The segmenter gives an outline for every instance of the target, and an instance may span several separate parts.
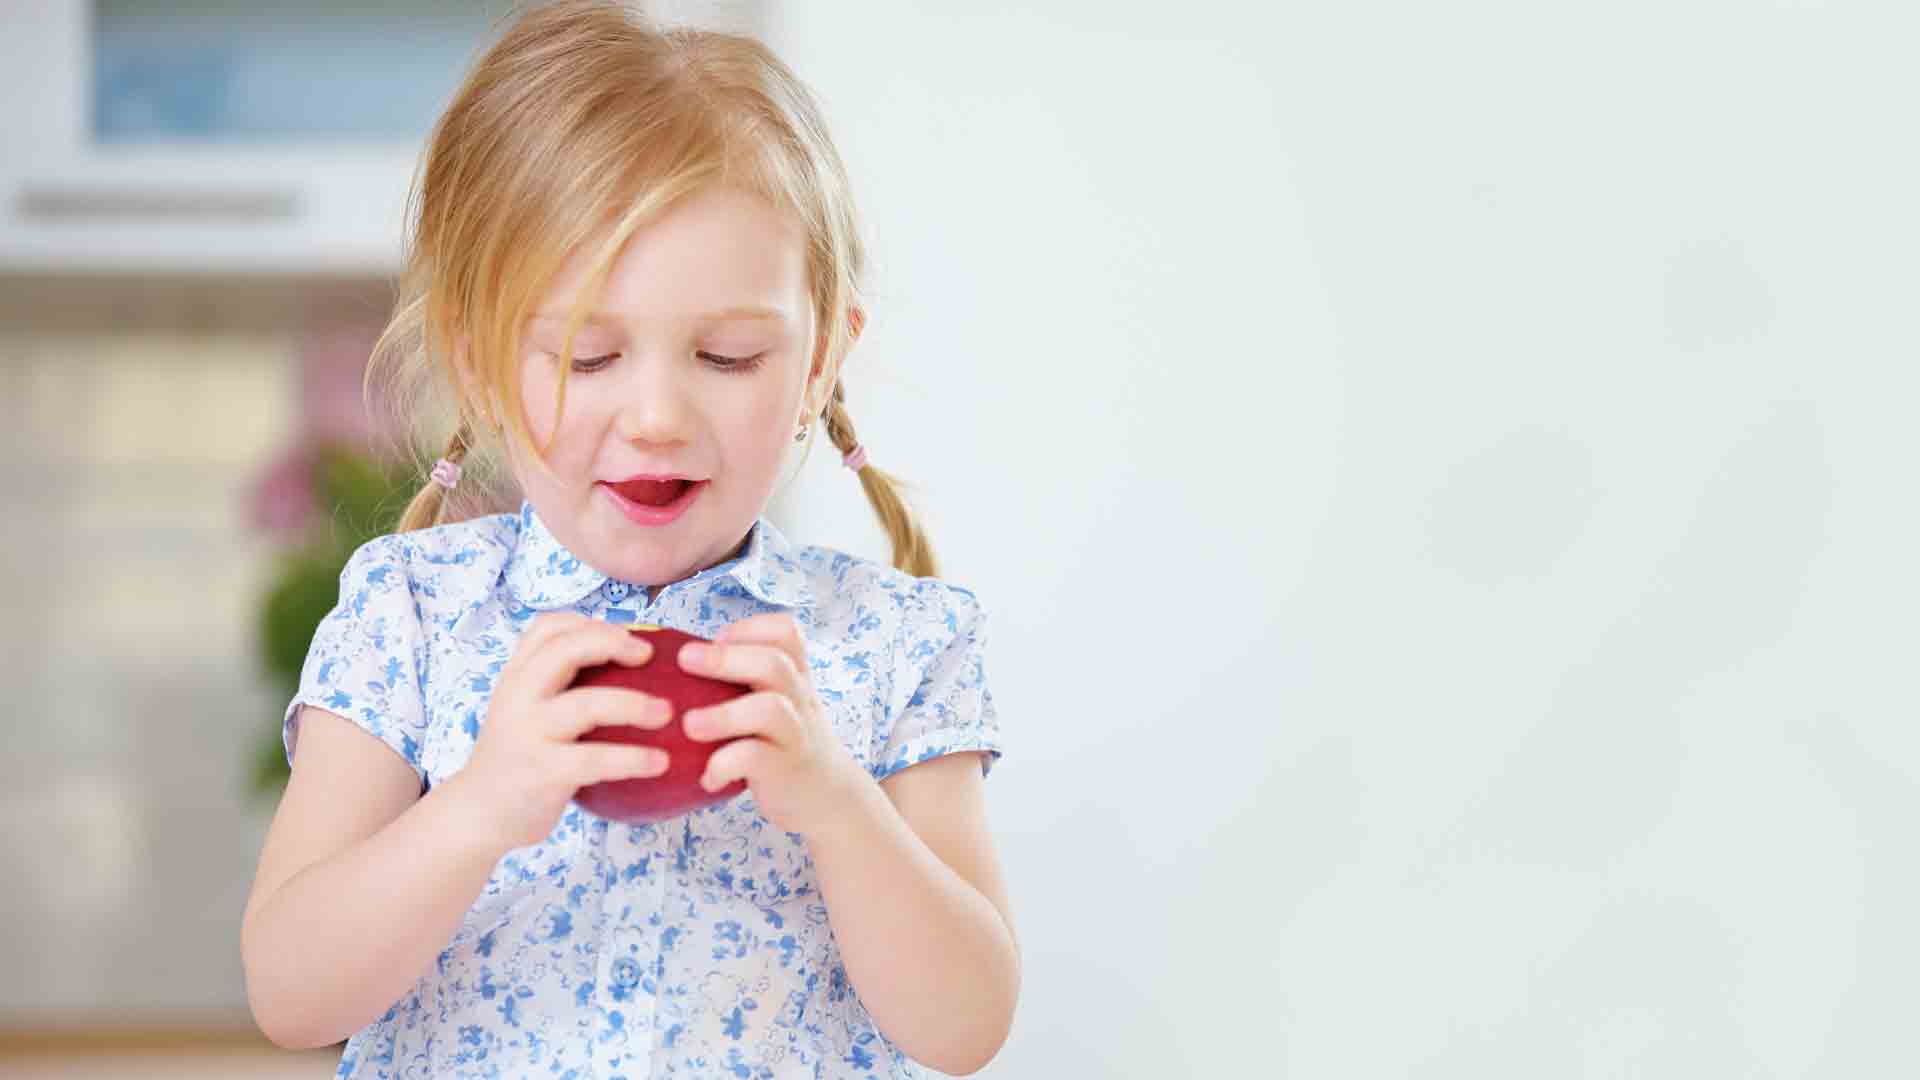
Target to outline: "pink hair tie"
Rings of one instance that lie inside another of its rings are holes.
[[[856,472],[863,468],[867,460],[867,453],[864,445],[857,444],[855,448],[844,455],[843,460],[847,468]]]
[[[431,473],[431,479],[450,490],[456,487],[461,474],[461,465],[441,457],[434,467]]]

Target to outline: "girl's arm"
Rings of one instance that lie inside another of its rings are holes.
[[[999,1052],[1010,1030],[1020,985],[1020,958],[1001,875],[991,844],[984,805],[982,768],[977,753],[947,754],[902,770],[877,783],[859,785],[849,813],[834,828],[806,836],[833,930],[854,989],[882,1032],[912,1059],[952,1075],[977,1072]]]
[[[432,968],[505,851],[488,842],[459,797],[457,776],[421,797],[418,777],[392,750],[336,714],[303,705],[293,774],[269,832],[243,920],[241,943],[248,997],[256,1022],[271,1041],[290,1050],[332,1046],[380,1017]]]

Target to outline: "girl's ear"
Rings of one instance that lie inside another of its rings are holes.
[[[472,365],[467,337],[462,334],[457,336],[453,349],[452,361],[466,399],[476,406],[490,428],[497,426],[489,388],[485,386]]]
[[[843,354],[834,365],[834,371],[827,371],[828,358],[826,348],[826,341],[824,334],[817,344],[814,362],[807,389],[808,416],[819,416],[825,409],[831,397],[832,387],[837,380],[839,368],[843,365],[847,354]],[[848,355],[862,332],[866,319],[864,309],[857,305],[849,305],[848,313],[850,339]]]
[[[456,335],[452,350],[451,360],[453,368],[458,376],[462,391],[468,395],[475,395],[479,389],[477,376],[471,368],[468,350],[469,343],[465,334]]]

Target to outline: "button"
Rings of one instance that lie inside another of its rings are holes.
[[[625,600],[631,589],[626,583],[618,581],[609,581],[605,588],[606,596],[615,601]]]

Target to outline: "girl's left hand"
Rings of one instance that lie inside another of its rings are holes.
[[[751,692],[721,704],[688,710],[680,717],[684,732],[696,742],[741,738],[713,752],[701,781],[704,789],[713,792],[739,779],[746,779],[764,816],[782,830],[809,836],[853,811],[860,785],[873,783],[871,776],[841,743],[812,685],[803,637],[791,614],[771,613],[742,620],[724,628],[696,661],[688,645],[678,653],[683,670],[754,687]]]

